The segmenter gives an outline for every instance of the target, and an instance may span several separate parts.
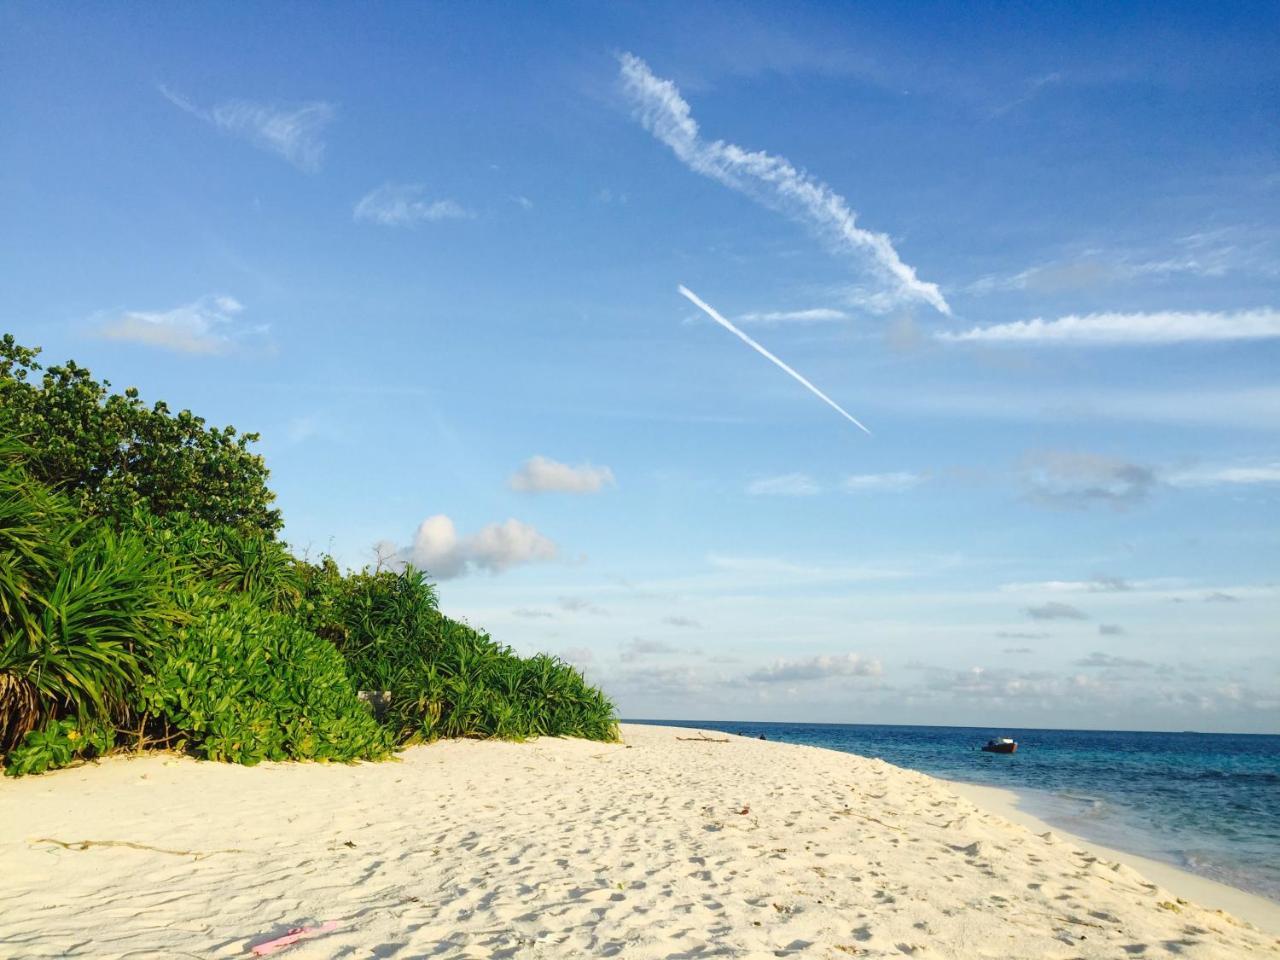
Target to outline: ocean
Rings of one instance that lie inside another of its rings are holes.
[[[1165,733],[874,725],[652,720],[642,721],[743,734],[874,757],[935,776],[1016,791],[1022,809],[1063,830],[1113,848],[1152,858],[1280,902],[1280,735]],[[1015,755],[992,755],[977,749],[992,736],[1012,736],[1020,745]]]

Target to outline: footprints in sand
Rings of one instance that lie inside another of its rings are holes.
[[[177,780],[156,772],[147,793],[166,813],[163,824],[126,806],[69,806],[25,836],[103,836],[171,848],[182,835],[200,833],[207,847],[242,851],[193,862],[143,850],[0,849],[24,881],[0,878],[0,896],[8,896],[0,954],[40,957],[39,943],[86,943],[85,956],[145,955],[163,929],[167,955],[239,958],[252,932],[338,918],[341,928],[297,956],[543,960],[562,957],[679,958],[850,958],[1140,957],[1149,958],[1280,956],[1266,937],[1168,897],[1119,864],[1093,859],[1048,833],[1036,837],[951,796],[942,784],[874,760],[734,738],[714,748],[682,742],[660,728],[628,727],[628,750],[558,740],[532,745],[449,743],[408,751],[401,763],[385,766],[288,768],[288,789],[280,789],[269,768],[249,772],[202,766],[212,785],[206,795],[178,801]],[[232,817],[216,797],[231,788],[238,800]],[[91,856],[95,871],[74,871],[72,858]]]

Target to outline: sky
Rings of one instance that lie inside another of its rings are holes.
[[[1280,10],[1273,4],[682,4],[4,4],[0,10],[0,330],[154,399],[260,435],[292,547],[351,565],[416,563],[438,583],[441,607],[522,652],[550,651],[578,665],[632,717],[1280,732]]]

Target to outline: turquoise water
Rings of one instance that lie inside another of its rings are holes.
[[[646,721],[730,732],[869,756],[945,778],[1015,790],[1020,795],[1022,808],[1055,826],[1098,843],[1170,863],[1280,902],[1280,736],[904,726],[688,721]],[[1020,745],[1015,755],[989,755],[976,749],[991,736],[1012,736]]]

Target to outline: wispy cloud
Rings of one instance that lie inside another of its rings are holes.
[[[1103,312],[1084,315],[1069,315],[1054,320],[1036,319],[973,328],[960,332],[940,331],[935,335],[939,340],[958,343],[1003,343],[1042,345],[1143,345],[1217,341],[1241,341],[1280,338],[1280,311],[1269,307],[1235,312],[1195,312],[1163,311],[1144,313]]]
[[[686,287],[679,285],[678,291],[716,322],[728,330],[800,383],[825,403],[864,432],[870,435],[871,431],[808,380],[757,342],[737,328],[714,309]]]
[[[1158,484],[1156,473],[1149,468],[1114,457],[1086,452],[1064,451],[1048,451],[1030,455],[1023,463],[1022,482],[1031,498],[1051,506],[1082,508],[1098,504],[1121,508],[1141,502]]]
[[[401,563],[411,563],[437,579],[451,579],[476,570],[497,573],[521,565],[554,560],[558,554],[557,545],[530,525],[515,519],[490,524],[467,536],[459,536],[454,523],[447,515],[440,514],[425,519],[418,528],[410,545],[402,549],[383,542],[376,548],[379,556],[388,556]]]
[[[1075,661],[1075,666],[1097,668],[1126,669],[1141,669],[1153,667],[1151,663],[1143,660],[1110,655],[1102,652],[1095,652],[1086,657]]]
[[[1191,233],[1155,247],[1140,250],[1084,247],[1058,259],[1033,265],[1015,273],[986,275],[965,286],[964,292],[976,295],[1010,292],[1055,293],[1089,290],[1124,282],[1165,280],[1171,277],[1186,276],[1217,279],[1236,273],[1273,277],[1280,274],[1280,266],[1277,262],[1277,234],[1274,228],[1235,226]]]
[[[748,485],[746,492],[753,496],[780,496],[793,497],[812,496],[821,492],[821,487],[813,478],[806,474],[798,472],[756,479]]]
[[[809,226],[837,249],[853,253],[892,286],[897,300],[925,302],[946,315],[951,311],[937,285],[919,280],[915,270],[902,261],[888,236],[857,227],[857,216],[843,197],[826,184],[793,166],[787,159],[760,151],[750,151],[722,140],[709,141],[702,138],[689,106],[674,83],[654,75],[645,61],[627,52],[620,56],[622,86],[643,125],[693,171],[709,177]]]
[[[516,608],[511,611],[512,615],[522,619],[554,619],[555,615],[553,612],[534,608]]]
[[[779,659],[769,666],[757,670],[746,676],[749,681],[759,683],[781,683],[817,680],[841,676],[878,677],[883,673],[882,663],[877,659],[868,659],[857,653],[828,655],[796,659]]]
[[[844,489],[851,493],[874,492],[903,492],[921,483],[921,475],[909,472],[890,472],[888,473],[862,474],[849,475],[844,481]]]
[[[248,326],[241,321],[244,306],[234,298],[226,295],[209,295],[187,304],[167,310],[155,311],[128,310],[109,315],[97,315],[91,322],[96,334],[106,339],[136,343],[181,353],[215,355],[230,353],[247,338],[264,334],[267,328],[263,326]]]
[[[667,625],[682,628],[701,629],[702,625],[698,620],[685,616],[670,616],[663,618],[662,622]]]
[[[1031,79],[1025,84],[1023,93],[1016,98],[992,109],[988,115],[992,119],[1001,116],[1029,102],[1035,98],[1045,89],[1062,83],[1064,76],[1061,72],[1054,71]]]
[[[1165,482],[1176,487],[1197,487],[1280,484],[1280,463],[1269,463],[1260,465],[1208,466],[1172,472],[1165,477]]]
[[[469,219],[475,215],[452,199],[427,199],[425,187],[420,184],[403,184],[387,183],[369,192],[356,203],[353,214],[354,220],[371,222],[386,226],[400,227],[452,219]]]
[[[275,153],[303,171],[314,172],[320,168],[325,147],[321,134],[335,116],[335,108],[329,102],[313,101],[290,107],[240,100],[225,101],[210,108],[202,108],[184,96],[162,85],[159,89],[162,95],[174,105],[225,133],[248,141],[265,150]]]
[[[642,639],[637,637],[624,644],[620,653],[620,659],[625,662],[633,662],[653,656],[667,655],[681,652],[678,647],[663,641]]]
[[[512,490],[532,493],[555,492],[575,494],[592,494],[600,492],[607,486],[613,486],[616,482],[612,470],[606,466],[597,466],[587,463],[571,466],[540,455],[535,455],[525,462],[520,469],[509,478],[508,483]]]
[[[608,616],[608,611],[584,598],[572,596],[561,596],[558,601],[561,609],[567,612],[576,613],[587,613],[599,616]]]
[[[1055,620],[1085,620],[1089,617],[1078,608],[1072,605],[1058,601],[1051,601],[1046,603],[1025,608],[1024,611],[1031,619],[1044,621]]]
[[[1102,636],[1122,636],[1126,632],[1122,626],[1113,624],[1098,624],[1098,633]]]
[[[849,319],[849,314],[840,310],[829,308],[812,308],[807,309],[788,311],[756,312],[739,315],[736,319],[744,324],[801,324],[833,322]]]

